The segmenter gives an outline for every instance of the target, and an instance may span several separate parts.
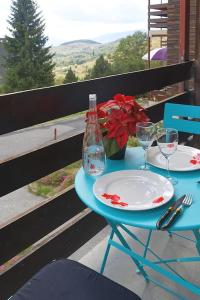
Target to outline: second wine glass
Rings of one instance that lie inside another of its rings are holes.
[[[178,141],[178,132],[176,129],[170,128],[162,128],[157,130],[157,143],[161,153],[165,157],[166,161],[167,178],[171,181],[173,185],[177,183],[178,182],[176,178],[172,178],[170,175],[169,170],[169,160],[170,156],[174,154],[177,149]]]
[[[148,149],[152,144],[154,139],[155,131],[155,127],[154,123],[150,122],[140,122],[136,123],[136,136],[138,139],[139,144],[141,145],[145,152],[144,165],[143,165],[139,168],[143,170],[148,170],[149,168],[147,164],[147,153]]]

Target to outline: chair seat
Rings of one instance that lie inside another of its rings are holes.
[[[93,270],[77,262],[67,259],[60,259],[62,260],[54,261],[43,268],[28,281],[10,300],[112,300],[110,299],[119,300],[142,300],[138,296],[129,290],[114,282]]]

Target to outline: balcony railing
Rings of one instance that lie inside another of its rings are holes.
[[[11,295],[34,273],[48,262],[61,256],[67,257],[101,230],[106,224],[104,220],[84,206],[77,196],[73,187],[48,200],[0,227],[0,264],[4,263],[25,249],[35,244],[31,251],[0,276],[0,299],[6,299]],[[0,133],[3,134],[86,110],[88,106],[88,94],[97,93],[99,102],[105,101],[118,92],[128,95],[136,95],[163,88],[173,84],[186,81],[192,78],[193,61],[180,64],[103,78],[59,86],[22,92],[0,96]],[[0,197],[66,166],[80,159],[83,132],[65,139],[58,139],[53,143],[3,162],[0,165]],[[177,95],[158,103],[147,109],[147,113],[153,122],[159,122],[163,117],[163,109],[166,102],[189,103],[194,99],[191,91],[185,91]]]

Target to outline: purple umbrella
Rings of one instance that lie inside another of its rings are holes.
[[[150,60],[157,60],[166,61],[167,59],[167,47],[162,47],[164,48],[156,48],[150,51]],[[147,53],[141,58],[144,60],[148,60],[148,53]]]

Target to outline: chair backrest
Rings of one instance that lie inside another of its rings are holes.
[[[195,134],[200,134],[200,106],[198,106],[177,104],[166,103],[168,104],[165,104],[164,117],[164,127],[167,128],[174,128],[181,132],[185,132]]]

